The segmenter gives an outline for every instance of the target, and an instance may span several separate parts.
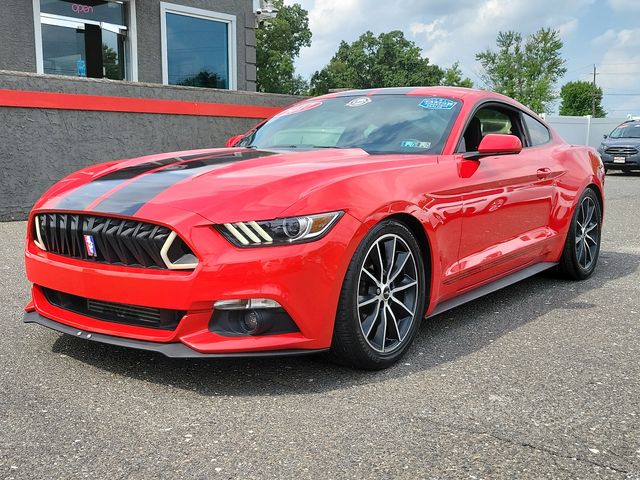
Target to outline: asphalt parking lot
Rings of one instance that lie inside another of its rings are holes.
[[[565,282],[544,274],[425,322],[414,346],[402,363],[384,372],[374,373],[348,370],[311,358],[225,361],[169,360],[160,355],[92,343],[22,323],[22,309],[29,296],[22,265],[23,222],[0,224],[0,267],[3,279],[0,294],[0,478],[278,478],[403,478],[412,479],[581,478],[639,479],[640,470],[640,176],[614,174],[607,177],[607,205],[601,262],[594,278],[582,283]]]

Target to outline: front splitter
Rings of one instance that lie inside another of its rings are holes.
[[[157,352],[171,358],[253,358],[276,357],[306,355],[323,352],[328,349],[312,350],[277,350],[262,352],[242,352],[218,354],[214,353],[202,353],[192,349],[182,343],[162,343],[145,341],[95,333],[84,331],[49,319],[36,312],[26,312],[23,319],[24,323],[33,323],[41,325],[56,331],[86,340],[128,348]]]

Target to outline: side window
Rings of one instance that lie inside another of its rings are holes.
[[[492,109],[481,109],[476,115],[480,121],[481,125],[482,135],[493,134],[512,134],[512,122],[508,115],[500,111]]]
[[[464,133],[459,152],[473,152],[478,150],[478,147],[483,137],[488,134],[499,134],[514,135],[518,136],[524,145],[525,141],[523,133],[518,118],[518,114],[510,109],[506,108],[492,107],[487,107],[479,110],[475,114]]]
[[[526,125],[527,129],[529,133],[530,142],[530,146],[535,146],[544,144],[549,142],[551,138],[548,130],[542,123],[537,120],[526,114],[523,114],[524,121]]]

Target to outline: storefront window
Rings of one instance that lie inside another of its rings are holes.
[[[126,21],[126,9],[123,2],[109,1],[100,1],[86,0],[81,3],[75,1],[59,0],[40,0],[41,4],[41,13],[54,14],[56,15],[100,22],[104,22],[119,25],[125,25]]]
[[[235,37],[235,17],[173,5],[163,4],[163,28],[165,83],[176,85],[226,89],[235,88],[233,70],[235,63],[233,56]]]
[[[42,59],[44,73],[121,80],[126,79],[126,43],[127,39],[126,6],[123,2],[87,0],[82,4],[64,0],[41,0]]]

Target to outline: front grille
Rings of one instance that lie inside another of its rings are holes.
[[[632,156],[638,154],[638,149],[633,147],[608,147],[604,152],[611,155],[628,156]]]
[[[85,298],[42,287],[42,290],[48,302],[55,306],[81,315],[104,321],[166,330],[175,330],[179,322],[186,312],[182,311],[114,303]]]
[[[172,242],[166,256],[170,261],[185,264],[197,263],[196,257],[186,244],[166,227],[133,220],[78,214],[54,213],[43,213],[35,216],[33,238],[42,243],[41,247],[52,253],[72,258],[102,263],[149,268],[171,268],[163,259],[161,252],[168,240]]]

